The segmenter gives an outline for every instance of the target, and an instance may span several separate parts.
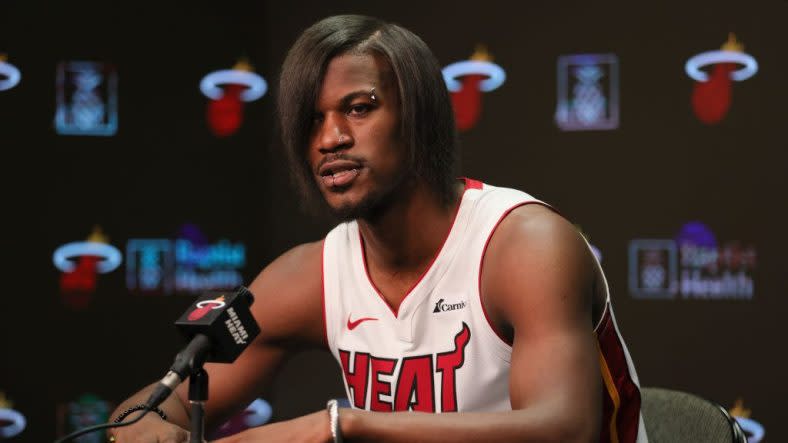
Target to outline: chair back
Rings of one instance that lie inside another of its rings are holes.
[[[650,443],[747,443],[746,437],[738,423],[722,406],[694,394],[675,390],[653,387],[642,387],[641,392],[641,410],[648,437]]]

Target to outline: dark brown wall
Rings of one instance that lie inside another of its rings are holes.
[[[56,407],[89,391],[111,402],[160,377],[181,344],[172,324],[192,299],[186,296],[137,296],[126,291],[123,271],[101,276],[91,305],[78,311],[63,304],[51,254],[61,244],[85,238],[94,224],[100,224],[119,248],[130,238],[172,236],[183,222],[197,223],[212,238],[226,237],[247,244],[247,282],[278,254],[299,243],[320,238],[331,226],[303,215],[288,182],[275,128],[273,93],[245,106],[245,124],[232,138],[215,138],[205,126],[205,99],[196,87],[203,74],[230,66],[244,54],[273,87],[286,50],[302,29],[328,14],[351,12],[375,15],[402,24],[423,37],[443,65],[469,57],[477,43],[484,43],[509,76],[502,88],[484,95],[480,122],[462,135],[462,175],[524,190],[556,206],[601,248],[619,323],[644,384],[692,391],[730,408],[738,397],[767,430],[766,442],[786,439],[779,400],[788,394],[783,378],[788,369],[781,352],[788,285],[785,278],[787,158],[785,130],[788,73],[785,1],[638,4],[477,2],[324,2],[299,0],[284,2],[225,2],[208,7],[101,3],[36,5],[28,2],[4,2],[0,14],[0,48],[23,73],[23,82],[13,90],[0,92],[0,140],[6,227],[4,242],[9,301],[0,312],[0,389],[28,419],[28,429],[14,441],[44,441],[56,438]],[[635,299],[628,291],[628,244],[635,238],[673,238],[683,224],[694,219],[706,222],[721,242],[737,240],[756,247],[755,296],[749,301]],[[615,131],[561,132],[554,123],[557,57],[576,53],[615,53],[619,59],[621,124]],[[59,61],[81,59],[113,62],[119,73],[120,130],[113,138],[59,136],[53,131],[55,66]],[[682,69],[689,56],[717,48],[734,31],[761,66],[756,76],[733,85],[733,106],[719,125],[704,125],[694,116],[689,102],[693,84]],[[276,420],[321,408],[327,397],[343,395],[336,365],[324,354],[310,353],[293,360],[264,398],[272,402]],[[31,376],[34,369],[50,374],[45,378]]]

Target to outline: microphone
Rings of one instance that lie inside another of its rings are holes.
[[[198,298],[174,324],[189,343],[183,350],[176,355],[173,365],[155,388],[146,402],[147,408],[152,410],[162,403],[180,383],[206,362],[232,363],[259,333],[260,329],[249,309],[255,298],[245,286],[239,286],[231,293],[206,293]]]

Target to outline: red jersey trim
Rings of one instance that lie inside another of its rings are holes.
[[[600,431],[600,442],[625,443],[634,443],[637,438],[640,414],[641,398],[639,389],[632,379],[623,346],[613,323],[612,316],[608,308],[597,332],[597,337],[599,348],[600,365],[606,389],[603,401],[603,425]]]
[[[328,330],[327,319],[326,306],[325,275],[325,249],[326,243],[324,238],[322,247],[321,264],[321,289],[322,295],[321,299],[323,320],[323,327],[324,335],[326,346],[330,348],[330,343],[328,339]]]
[[[479,190],[483,189],[483,182],[473,179],[465,177],[461,177],[461,179],[465,181],[465,190],[472,189],[479,189]]]
[[[607,395],[604,405],[604,415],[601,429],[600,430],[600,441],[614,443],[619,443],[617,423],[617,417],[620,407],[621,402],[619,394],[611,373],[603,354],[602,350],[598,348],[598,353],[599,363]]]
[[[360,243],[363,267],[368,281],[377,294],[397,319],[399,307],[418,285],[429,272],[437,259],[442,253],[448,239],[452,232],[457,219],[458,214],[463,202],[464,192],[470,189],[482,189],[476,186],[481,186],[481,182],[472,179],[462,178],[465,182],[465,188],[456,209],[450,228],[447,233],[440,248],[438,250],[425,270],[417,280],[408,290],[405,295],[396,307],[392,307],[385,298],[370,276],[366,257],[364,240],[359,226],[358,232]]]

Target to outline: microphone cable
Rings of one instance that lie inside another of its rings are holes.
[[[141,410],[142,413],[132,420],[120,422],[118,423],[110,422],[92,426],[81,429],[71,433],[55,441],[54,443],[65,443],[85,434],[104,429],[126,426],[132,425],[142,419],[146,414],[153,409],[146,408]]]

